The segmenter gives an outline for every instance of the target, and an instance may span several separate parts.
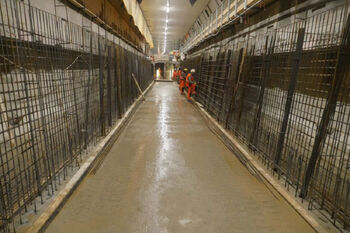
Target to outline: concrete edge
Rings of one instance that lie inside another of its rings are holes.
[[[110,142],[114,143],[113,136],[121,130],[125,122],[133,116],[133,114],[143,99],[143,97],[153,86],[155,82],[153,80],[152,82],[130,107],[121,120],[117,122],[112,130],[94,147],[93,151],[89,154],[87,159],[64,187],[51,202],[46,209],[27,231],[28,233],[32,233],[43,232],[47,228],[50,223],[57,215],[66,202],[73,193],[80,183],[89,172],[92,167],[93,167],[94,163],[99,156],[107,151],[104,150]]]
[[[261,176],[263,178],[278,192],[297,213],[318,233],[325,233],[329,232],[325,227],[321,225],[317,219],[311,215],[308,210],[303,207],[295,198],[292,194],[285,189],[283,185],[279,184],[273,176],[267,172],[263,166],[262,166],[254,159],[252,154],[242,146],[240,142],[236,139],[225,129],[210,115],[205,111],[197,101],[193,101],[196,105],[195,107],[199,109],[204,116],[208,120],[224,134],[231,142],[236,148],[259,173]]]
[[[157,79],[159,80],[156,79],[153,81],[158,82],[174,82],[173,80],[169,80],[163,79],[165,80],[161,80]]]

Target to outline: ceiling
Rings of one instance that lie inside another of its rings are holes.
[[[169,0],[169,12],[167,13],[167,0],[142,0],[140,6],[151,32],[154,44],[154,48],[152,49],[152,53],[155,54],[164,53],[164,39],[165,35],[166,17],[168,13],[168,28],[167,33],[166,48],[165,52],[168,52],[174,49],[177,49],[179,44],[179,40],[182,40],[194,22],[208,3],[210,0],[197,0],[195,4],[192,7],[189,0]]]

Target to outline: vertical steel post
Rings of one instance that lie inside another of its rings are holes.
[[[105,123],[104,104],[104,60],[103,62],[104,56],[104,52],[102,51],[101,44],[101,37],[102,36],[98,35],[98,42],[99,60],[99,93],[100,111],[100,119],[101,135],[103,136],[105,133]]]
[[[116,85],[115,94],[116,101],[118,112],[118,117],[121,118],[122,116],[122,108],[121,99],[120,74],[120,63],[118,60],[119,51],[118,53],[116,52],[120,50],[119,49],[119,47],[115,47],[114,49],[113,47],[114,55],[114,67],[115,65],[114,74],[114,81]]]
[[[42,201],[42,191],[40,175],[40,168],[38,162],[37,154],[35,148],[35,138],[33,121],[32,117],[33,111],[32,113],[32,108],[30,102],[30,97],[28,83],[28,75],[24,69],[22,69],[23,73],[24,81],[24,85],[26,97],[26,104],[27,106],[30,135],[31,141],[31,146],[33,161],[35,169],[35,176],[37,184],[37,191],[40,196]],[[32,14],[32,9],[29,1],[29,7],[28,7],[30,23],[32,25],[33,24],[32,19],[33,19]],[[24,63],[23,59],[25,55],[21,53],[22,49],[19,49],[19,60],[20,64]],[[20,25],[18,16],[16,13],[16,18],[18,25]],[[33,28],[31,25],[31,32],[33,33]],[[20,30],[18,30],[18,33],[20,33]],[[20,39],[20,35],[18,35],[19,37]]]
[[[228,84],[231,71],[232,65],[231,67],[231,62],[232,50],[230,49],[226,51],[226,57],[225,61],[224,66],[225,71],[224,71],[222,76],[220,77],[225,79],[224,84],[224,85],[227,89],[227,84]],[[222,95],[221,101],[220,102],[220,106],[221,106],[219,110],[218,117],[218,121],[223,121],[223,119],[221,116],[223,111],[224,113],[225,111],[224,107],[226,106],[225,103],[225,96],[226,92],[224,91]]]
[[[262,110],[263,100],[265,89],[269,76],[270,72],[271,54],[272,54],[274,49],[275,38],[274,36],[271,40],[270,47],[268,47],[269,45],[268,41],[269,37],[266,37],[265,53],[263,56],[263,65],[262,70],[261,87],[257,103],[257,109],[253,122],[252,132],[251,133],[249,142],[254,145],[256,143],[254,143],[256,136],[255,134],[259,126],[260,122],[261,114]]]
[[[112,88],[111,75],[112,77],[111,70],[112,69],[111,62],[111,46],[109,46],[107,47],[108,51],[107,66],[107,100],[108,114],[107,119],[108,117],[108,126],[112,126]]]
[[[233,112],[234,105],[236,97],[239,84],[242,74],[242,70],[244,65],[246,53],[246,51],[243,51],[243,48],[239,50],[238,55],[238,59],[232,65],[232,75],[234,75],[232,82],[233,82],[233,88],[232,96],[230,102],[228,114],[227,113],[225,124],[225,128],[228,128],[229,122],[229,120]]]
[[[286,102],[284,110],[283,120],[281,126],[278,139],[277,147],[275,155],[275,168],[273,169],[277,170],[280,163],[281,158],[282,154],[287,127],[290,113],[292,109],[293,96],[294,94],[297,82],[298,73],[300,60],[301,59],[303,43],[304,41],[305,32],[305,28],[300,28],[298,32],[297,42],[296,46],[296,50],[292,61],[291,74],[287,96]]]
[[[88,71],[87,90],[86,98],[85,117],[85,123],[84,138],[85,140],[84,145],[84,149],[88,148],[87,147],[88,142],[89,138],[89,114],[90,94],[91,86],[90,88],[91,83],[91,79],[93,66],[93,57],[92,38],[93,40],[92,31],[92,19],[90,19],[90,39],[89,48],[90,46],[89,55]]]

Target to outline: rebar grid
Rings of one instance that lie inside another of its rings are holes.
[[[0,0],[0,68],[2,79],[0,86],[0,197],[1,225],[4,232],[8,231],[14,216],[28,210],[28,205],[36,205],[35,198],[39,196],[43,203],[42,194],[45,190],[50,196],[55,192],[62,179],[66,179],[68,169],[78,166],[82,155],[90,147],[96,144],[123,115],[139,95],[131,78],[132,72],[136,76],[143,91],[152,82],[151,63],[141,54],[123,47],[117,42],[101,32],[97,33],[92,31],[92,20],[88,26],[76,25],[64,19],[33,7],[18,0]]]
[[[196,57],[185,60],[183,66],[193,64],[201,67],[197,75],[198,85],[198,94],[196,98],[212,116],[244,142],[278,178],[284,179],[286,188],[293,188],[296,196],[309,200],[309,208],[325,209],[330,215],[334,224],[341,223],[345,229],[350,227],[350,180],[348,176],[350,165],[350,94],[349,62],[350,50],[350,32],[349,7],[348,2],[344,4],[287,25],[264,31],[256,31],[244,36],[232,39],[229,43],[220,42],[218,45],[204,50]]]

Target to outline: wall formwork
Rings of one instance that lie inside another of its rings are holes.
[[[319,11],[301,12],[305,17],[300,18],[293,16],[290,24],[279,25],[274,22],[264,28],[228,38],[193,54],[181,64],[181,68],[196,68],[198,86],[196,100],[221,124],[250,148],[253,153],[280,179],[284,179],[285,186],[294,190],[295,196],[309,200],[309,208],[325,209],[330,215],[334,224],[338,222],[345,228],[349,228],[350,222],[350,101],[350,32],[349,1],[341,1],[344,3]]]
[[[122,41],[96,25],[92,21],[81,16],[84,25],[78,25],[58,16],[31,6],[19,0],[0,0],[0,69],[1,75],[0,94],[0,201],[1,229],[7,232],[9,223],[13,222],[13,217],[22,213],[32,206],[36,207],[36,197],[42,198],[43,192],[52,195],[72,167],[79,167],[81,156],[105,136],[117,120],[123,116],[139,95],[136,85],[131,77],[133,73],[144,91],[153,80],[151,63],[145,56]]]

